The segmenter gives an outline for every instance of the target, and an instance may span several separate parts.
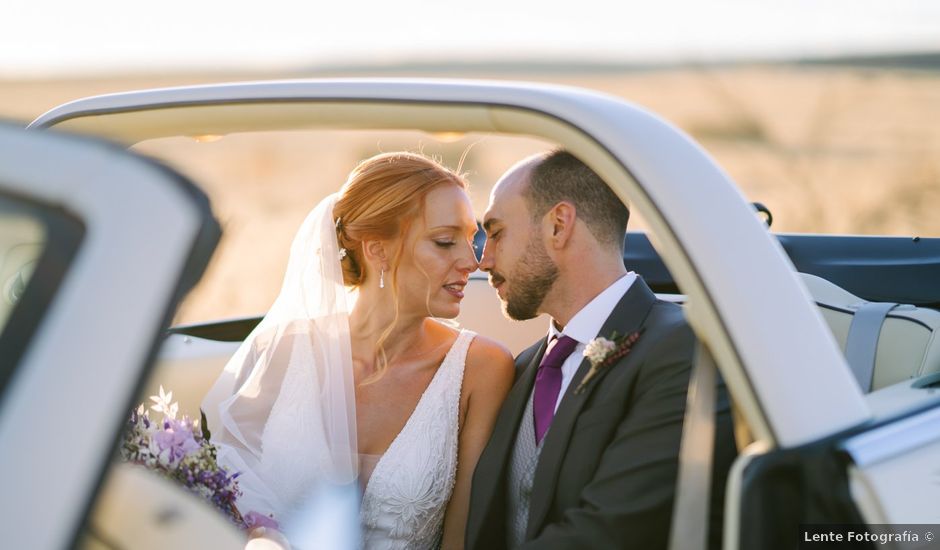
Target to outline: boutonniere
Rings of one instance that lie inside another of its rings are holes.
[[[640,335],[639,330],[627,335],[618,336],[617,332],[612,333],[610,339],[599,337],[594,339],[586,345],[583,354],[591,363],[590,369],[575,390],[575,394],[581,393],[585,388],[588,382],[602,370],[612,365],[629,353]]]

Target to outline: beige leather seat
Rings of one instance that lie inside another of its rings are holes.
[[[876,350],[874,357],[874,369],[868,390],[873,391],[909,379],[917,378],[932,373],[940,372],[940,346],[937,335],[940,328],[940,312],[930,309],[901,304],[889,311],[880,327],[880,332],[875,332]],[[801,274],[804,282],[844,352],[849,341],[852,324],[861,309],[879,305],[857,297],[825,279],[809,274]],[[851,353],[847,351],[847,357],[851,359]]]
[[[173,393],[172,400],[180,405],[180,415],[185,415],[195,419],[199,419],[201,401],[221,373],[227,362],[237,349],[241,342],[221,342],[178,334],[173,334],[166,337],[161,348],[155,367],[138,400],[149,407],[153,404],[147,397],[157,394],[160,386]]]

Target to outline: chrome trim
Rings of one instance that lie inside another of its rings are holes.
[[[940,440],[940,407],[936,407],[927,411],[858,435],[846,440],[843,446],[844,450],[849,453],[857,466],[864,467],[881,462],[930,443]]]

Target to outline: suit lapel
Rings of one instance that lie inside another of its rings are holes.
[[[480,458],[474,476],[474,483],[479,485],[479,505],[483,510],[492,511],[498,510],[503,513],[503,495],[499,490],[506,480],[506,467],[509,460],[524,411],[534,383],[538,366],[545,352],[547,341],[544,337],[536,351],[525,366],[503,404],[494,427],[490,440]],[[484,525],[471,525],[469,529],[476,529],[480,532],[488,527]],[[484,522],[488,521],[486,517],[479,517]],[[493,501],[498,497],[500,501]]]
[[[590,361],[584,359],[573,377],[557,410],[550,428],[545,437],[534,476],[526,539],[532,539],[537,534],[551,506],[562,460],[568,451],[568,446],[578,415],[602,379],[611,371],[623,367],[634,356],[629,354],[618,362],[598,372],[581,393],[576,394],[575,390],[590,368]],[[637,277],[605,322],[597,336],[608,337],[615,331],[620,335],[628,334],[640,329],[657,298],[641,278]]]

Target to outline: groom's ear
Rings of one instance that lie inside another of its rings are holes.
[[[577,219],[575,205],[567,201],[563,201],[558,203],[547,212],[546,217],[546,222],[550,227],[551,230],[550,237],[553,248],[558,249],[564,248],[571,238]]]

